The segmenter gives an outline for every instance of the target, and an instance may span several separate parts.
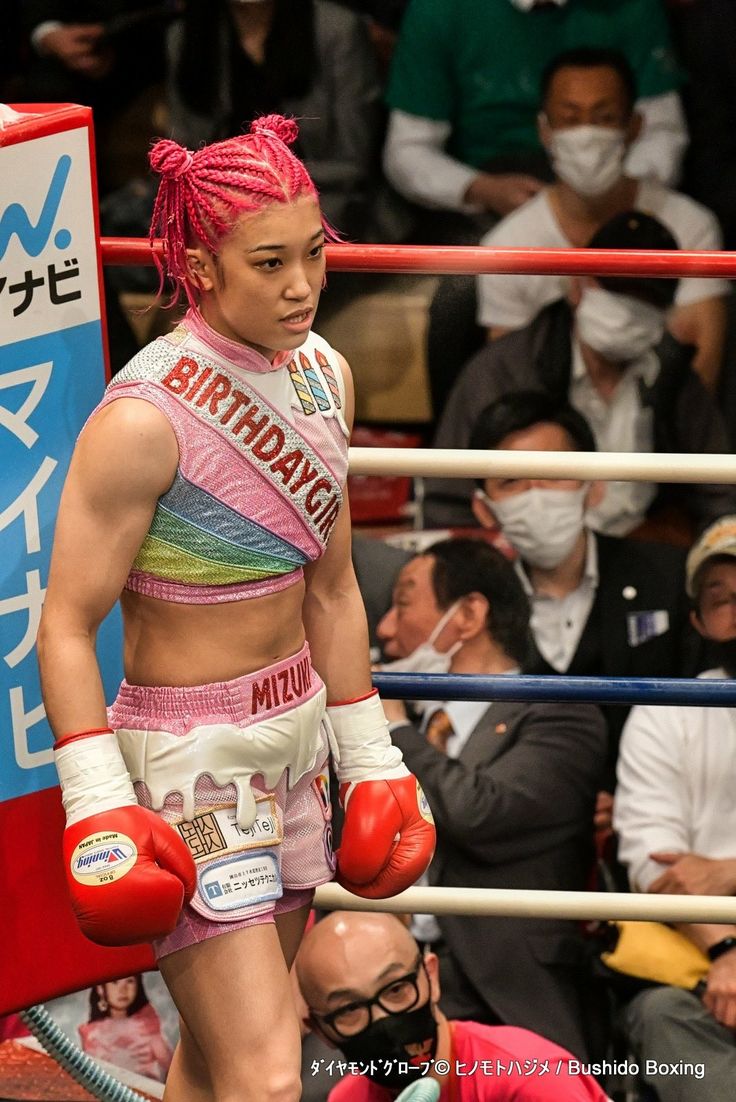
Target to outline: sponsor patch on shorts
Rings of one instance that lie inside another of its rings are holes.
[[[271,794],[256,797],[257,814],[251,827],[244,828],[237,822],[237,807],[235,803],[201,810],[191,819],[172,823],[188,847],[195,862],[201,862],[220,856],[280,844],[284,838],[277,814],[275,797]]]
[[[280,872],[275,854],[267,850],[241,853],[212,862],[198,872],[198,887],[201,898],[208,908],[217,913],[226,913],[242,908],[278,899],[282,896],[283,890]]]

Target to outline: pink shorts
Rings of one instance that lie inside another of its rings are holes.
[[[192,687],[141,687],[124,682],[108,714],[110,726],[115,730],[141,806],[151,807],[178,831],[189,847],[197,868],[197,889],[190,903],[184,906],[175,931],[153,944],[157,959],[204,939],[245,927],[273,921],[275,916],[310,903],[315,887],[332,879],[335,867],[332,845],[327,738],[324,724],[325,688],[311,663],[306,643],[298,655],[232,681]]]

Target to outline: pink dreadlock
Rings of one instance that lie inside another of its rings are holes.
[[[303,195],[317,196],[316,188],[303,163],[288,147],[297,138],[298,128],[295,120],[274,114],[260,117],[252,122],[249,133],[211,144],[193,152],[168,139],[156,141],[149,153],[150,166],[161,178],[153,212],[149,237],[152,243],[157,236],[163,239],[164,265],[155,257],[160,279],[159,294],[163,287],[165,270],[177,285],[172,298],[172,305],[183,290],[191,306],[196,304],[195,292],[188,266],[186,249],[199,240],[214,254],[242,212],[259,210],[272,203],[288,203]],[[338,235],[325,224],[327,239],[336,240]]]

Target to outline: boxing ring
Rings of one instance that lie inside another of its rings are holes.
[[[736,279],[736,255],[717,252],[624,251],[573,249],[494,249],[462,246],[426,247],[339,244],[326,247],[327,265],[332,270],[394,274],[544,274],[675,277],[691,276]],[[351,448],[350,474],[461,477],[502,476],[633,480],[699,483],[736,481],[736,458],[727,454],[702,456],[570,453],[494,452]],[[620,893],[412,888],[388,901],[358,899],[332,883],[318,889],[315,903],[320,907],[441,914],[729,923],[736,923],[736,899],[729,897],[689,896],[640,896]],[[669,679],[623,679],[513,676],[472,678],[449,675],[377,674],[373,680],[384,696],[399,698],[546,701],[592,701],[602,703],[694,704],[715,707],[736,706],[736,683]],[[59,972],[20,978],[21,971],[9,958],[0,970],[18,984],[0,982],[0,1014],[25,1008],[31,993],[36,1003],[89,985],[153,967],[153,959],[145,947],[99,953],[79,933],[72,946],[88,954],[88,968],[83,974],[69,961]],[[147,240],[100,238],[98,255],[106,265],[153,264],[153,253]],[[60,865],[62,820],[58,790],[51,789],[40,825],[50,857]],[[74,938],[71,910],[58,894],[59,924],[44,926],[43,915],[33,919],[46,938]],[[15,893],[12,873],[9,897],[33,916],[34,901],[26,891]]]
[[[326,246],[327,268],[334,271],[434,275],[471,274],[566,275],[736,278],[736,255],[722,252],[566,249],[492,248],[477,246],[395,246],[338,244]],[[352,475],[479,478],[488,477],[536,477],[698,483],[736,483],[736,456],[720,455],[494,451],[352,447],[348,466]],[[464,915],[685,922],[736,923],[736,898],[705,896],[651,896],[620,893],[414,887],[388,900],[361,900],[333,883],[318,888],[315,902],[320,908]],[[736,706],[736,683],[668,678],[621,678],[513,675],[492,677],[440,674],[376,674],[373,682],[385,698],[444,700],[579,701],[626,704],[687,704],[712,707]],[[104,237],[101,241],[103,262],[110,265],[151,264],[153,255],[148,241]]]

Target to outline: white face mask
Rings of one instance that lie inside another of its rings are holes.
[[[400,673],[447,673],[450,668],[452,658],[462,646],[462,642],[458,641],[445,652],[440,652],[434,647],[434,643],[447,623],[459,606],[460,602],[456,601],[442,616],[426,641],[421,644],[407,656],[380,665],[381,672]]]
[[[588,486],[584,485],[579,490],[562,490],[533,488],[499,501],[492,501],[481,489],[475,492],[494,514],[503,531],[504,536],[525,562],[542,569],[554,569],[571,553],[584,527],[584,512]]]
[[[549,152],[556,175],[578,194],[587,197],[594,197],[607,193],[623,176],[623,163],[626,152],[626,136],[623,130],[607,127],[586,125],[551,131]]]
[[[510,0],[513,6],[522,11],[527,12],[529,11],[541,1],[539,0]],[[564,6],[567,2],[567,0],[551,0],[559,6]]]
[[[602,288],[594,287],[585,290],[575,315],[578,339],[611,362],[628,362],[639,358],[646,352],[656,347],[662,339],[665,327],[664,312],[658,308],[631,296],[612,293]]]

